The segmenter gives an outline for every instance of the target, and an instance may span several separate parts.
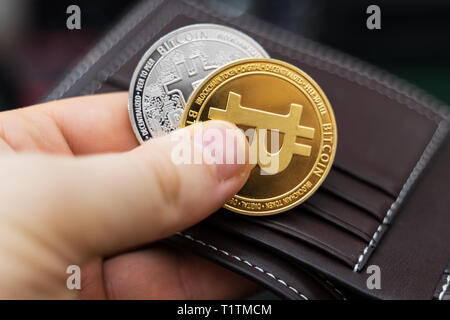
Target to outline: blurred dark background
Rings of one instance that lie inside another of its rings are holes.
[[[240,11],[249,13],[269,22],[314,40],[338,49],[389,71],[424,89],[450,105],[450,0],[388,0],[384,1],[346,0],[209,0],[209,2],[226,2]],[[48,92],[51,88],[128,9],[138,1],[98,0],[65,1],[35,0],[0,0],[0,111],[34,103]],[[73,3],[81,7],[81,30],[67,30],[66,25],[66,8]],[[365,9],[371,4],[377,4],[381,9],[381,30],[367,30],[366,25],[367,14]]]

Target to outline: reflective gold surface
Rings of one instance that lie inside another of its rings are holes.
[[[225,208],[239,213],[251,215],[269,215],[285,211],[301,203],[314,193],[323,181],[330,170],[335,154],[337,142],[336,122],[330,103],[320,88],[309,76],[299,69],[287,63],[272,59],[246,59],[225,66],[210,75],[191,95],[183,115],[181,126],[186,126],[195,122],[216,119],[230,121],[244,129],[249,128],[268,129],[267,137],[274,129],[280,132],[278,156],[280,166],[274,169],[266,168],[258,158],[258,165],[253,170],[245,186],[231,199],[225,204]],[[261,139],[265,140],[266,136],[261,133],[253,136],[251,144]],[[270,148],[270,138],[266,146],[268,156],[276,155]]]

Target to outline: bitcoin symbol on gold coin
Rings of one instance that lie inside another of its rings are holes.
[[[286,211],[303,202],[317,190],[326,177],[332,165],[337,145],[337,131],[333,111],[327,98],[317,83],[301,70],[287,63],[272,59],[246,59],[229,64],[219,69],[204,80],[190,96],[180,126],[186,126],[198,121],[214,119],[232,122],[245,131],[250,143],[249,162],[258,164],[252,171],[249,178],[243,188],[225,204],[225,208],[242,214],[253,215],[269,215]],[[274,132],[279,135],[274,138]],[[256,154],[251,152],[257,150]]]
[[[309,139],[313,138],[315,129],[310,127],[299,125],[303,109],[302,105],[291,103],[288,115],[283,115],[241,106],[241,95],[230,91],[225,109],[220,109],[212,107],[209,110],[209,118],[214,119],[232,122],[236,124],[252,126],[256,128],[255,132],[256,136],[252,141],[260,146],[259,140],[267,141],[267,130],[257,130],[259,129],[277,130],[284,133],[283,145],[278,152],[272,153],[265,151],[267,157],[271,159],[275,158],[279,166],[269,166],[261,161],[258,155],[258,165],[268,173],[275,174],[284,170],[289,164],[292,158],[293,154],[310,157],[312,146],[300,143],[296,143],[297,136]]]

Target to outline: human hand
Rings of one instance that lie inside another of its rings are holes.
[[[234,298],[246,296],[256,289],[256,285],[233,273],[190,253],[155,242],[200,221],[216,210],[244,185],[251,168],[248,164],[220,165],[176,165],[169,159],[174,143],[168,135],[139,146],[129,123],[126,92],[62,100],[7,112],[0,113],[0,298],[74,298],[79,294],[79,298],[196,299]],[[81,293],[66,288],[66,268],[70,265],[80,265],[82,270]],[[183,135],[191,135],[194,128],[203,124],[197,124],[181,130]],[[209,121],[208,126],[224,128],[230,124]],[[148,247],[132,251],[125,251],[150,243]]]

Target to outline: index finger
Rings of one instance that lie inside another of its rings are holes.
[[[132,129],[128,114],[127,101],[127,92],[119,92],[64,99],[50,102],[34,106],[30,108],[33,112],[45,112],[52,117],[68,144],[73,153],[77,155],[85,154],[128,151],[139,145]]]

